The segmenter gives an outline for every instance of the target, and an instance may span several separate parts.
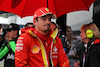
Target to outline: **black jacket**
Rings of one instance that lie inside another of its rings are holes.
[[[86,54],[85,63],[84,67],[100,67],[100,42],[98,43],[93,43],[95,44],[88,43],[87,50]],[[84,46],[81,53],[80,62],[80,67],[82,67],[83,63],[83,56],[85,52],[85,48],[86,49]]]
[[[15,67],[15,63],[14,58],[15,60],[14,56],[15,58],[15,53],[13,52],[11,48],[9,48],[9,50],[6,54],[6,55],[1,58],[0,61],[4,59],[4,67]],[[8,44],[4,42],[7,40],[2,40],[0,43],[0,44],[3,48],[8,45],[5,45]],[[2,45],[2,44],[6,44],[3,46]],[[1,46],[0,48],[1,50]],[[2,50],[3,50],[3,49],[2,48]]]

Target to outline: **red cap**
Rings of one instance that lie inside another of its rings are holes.
[[[35,11],[33,16],[33,20],[37,18],[37,17],[41,17],[47,15],[48,14],[52,14],[52,18],[56,18],[55,14],[54,14],[51,12],[50,12],[48,8],[44,7],[43,7],[41,8],[40,8]]]

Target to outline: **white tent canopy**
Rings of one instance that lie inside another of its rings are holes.
[[[93,13],[93,3],[90,7],[89,11],[80,11],[72,12],[67,14],[67,25],[68,25],[72,27],[72,30],[80,30],[80,27],[84,24],[89,23],[93,21],[92,19]]]
[[[9,24],[9,19],[7,18],[0,17],[0,24]]]

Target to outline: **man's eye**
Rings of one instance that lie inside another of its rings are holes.
[[[49,18],[49,21],[51,21],[51,18]]]
[[[42,20],[46,20],[44,17]]]
[[[69,32],[71,31],[66,31]]]

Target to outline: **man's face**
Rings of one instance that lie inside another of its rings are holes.
[[[82,39],[82,42],[86,43],[87,37],[85,31],[81,29],[80,31],[81,31],[80,35]]]
[[[12,31],[8,32],[8,37],[11,38],[16,38],[17,36],[17,30],[14,31],[13,29]]]
[[[72,36],[72,32],[70,28],[68,28],[66,32],[67,37],[68,36]]]
[[[71,40],[73,35],[71,29],[69,27],[66,32],[66,37],[67,35],[68,40]]]
[[[50,15],[45,15],[47,16],[39,17],[37,22],[37,20],[35,20],[34,26],[35,24],[35,28],[38,32],[42,33],[40,32],[48,32],[50,28],[51,24],[51,20],[52,16]]]

